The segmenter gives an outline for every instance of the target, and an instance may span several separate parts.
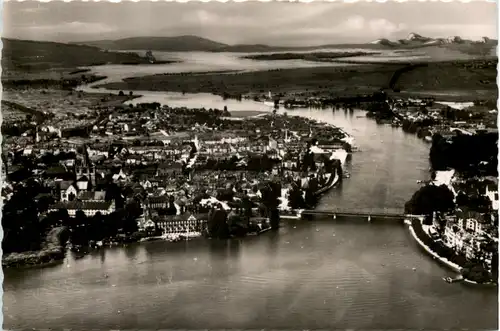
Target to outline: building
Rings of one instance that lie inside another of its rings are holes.
[[[155,218],[153,221],[155,224],[157,229],[160,229],[164,233],[178,233],[195,232],[199,232],[203,231],[207,221],[200,215],[190,214],[172,216],[160,217]]]
[[[148,208],[153,209],[163,209],[167,208],[168,202],[168,197],[166,196],[152,196],[154,197],[150,197],[146,198],[145,202],[145,206]]]
[[[73,201],[77,196],[78,194],[78,190],[76,186],[70,181],[60,181],[59,183],[60,197],[60,201],[63,202]]]
[[[491,185],[487,185],[485,194],[490,200],[492,204],[492,209],[496,211],[500,210],[499,209],[499,201],[498,190],[495,186]]]
[[[72,201],[68,202],[61,202],[53,205],[49,207],[49,212],[54,212],[63,209],[67,210],[70,217],[75,217],[78,211],[82,211],[87,217],[91,217],[98,213],[105,215],[112,214],[115,210],[115,205],[114,201]]]
[[[78,196],[78,199],[82,201],[90,202],[101,201],[105,201],[106,193],[106,191],[81,191]]]

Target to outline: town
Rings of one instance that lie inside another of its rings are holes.
[[[232,117],[228,110],[173,108],[155,103],[148,104],[108,106],[101,103],[126,100],[117,96],[97,98],[79,93],[75,100],[85,105],[79,112],[60,114],[56,98],[46,102],[43,113],[20,107],[14,102],[4,105],[4,174],[6,179],[3,183],[5,246],[8,253],[35,251],[54,241],[53,234],[64,232],[73,251],[84,252],[87,247],[141,240],[192,238],[203,235],[221,238],[257,233],[279,226],[280,215],[295,217],[301,209],[314,207],[318,197],[344,178],[342,168],[351,149],[349,135],[336,127],[294,116],[263,113],[244,118]],[[63,256],[62,249],[43,250],[26,264],[56,260]],[[7,257],[3,263],[9,265],[23,264],[22,254],[12,254],[12,263]],[[39,90],[40,96],[60,92]],[[93,97],[98,106],[88,106]],[[29,241],[19,240],[28,237]]]
[[[301,117],[275,112],[285,104],[274,98],[273,113],[247,112],[231,113],[227,110],[174,108],[156,103],[129,105],[121,103],[139,97],[132,94],[94,95],[78,91],[38,90],[11,90],[12,100],[4,103],[4,159],[6,179],[3,184],[5,245],[12,250],[3,264],[9,265],[46,263],[63,258],[64,251],[56,235],[67,240],[73,251],[83,254],[93,247],[143,240],[186,240],[205,235],[220,238],[258,234],[279,226],[280,218],[300,218],[301,210],[314,207],[321,195],[349,176],[344,166],[355,146],[352,137],[337,127]],[[431,98],[392,99],[381,92],[365,98],[365,102],[353,104],[345,100],[339,106],[325,107],[323,100],[311,101],[325,111],[351,111],[355,107],[368,110],[367,117],[374,118],[378,124],[400,127],[432,144],[430,155],[433,175],[409,201],[405,209],[406,214],[425,215],[424,221],[412,220],[412,233],[457,270],[467,272],[469,277],[484,283],[494,279],[498,263],[498,192],[496,147],[497,135],[495,106],[486,102],[455,103],[437,102]],[[26,94],[35,96],[44,107],[42,112],[19,106]],[[67,101],[76,111],[61,114],[58,97]],[[30,237],[29,247],[20,245],[20,237]],[[15,253],[27,250],[41,253],[28,255]],[[26,220],[25,224],[14,221],[20,215]]]
[[[498,73],[498,16],[494,2],[349,2],[218,1],[123,1],[118,4],[105,1],[6,1],[2,38],[2,136],[1,169],[3,300],[2,323],[9,329],[324,329],[472,329],[498,329]]]

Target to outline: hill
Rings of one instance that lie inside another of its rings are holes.
[[[19,40],[2,38],[3,45],[1,62],[4,74],[8,76],[18,72],[34,72],[52,69],[67,68],[74,68],[84,66],[100,65],[108,63],[117,64],[137,64],[148,63],[148,60],[134,53],[114,52],[104,51],[100,48],[84,45],[77,45],[52,42]]]
[[[74,44],[87,45],[112,50],[142,50],[165,51],[215,51],[226,48],[230,45],[216,42],[211,40],[195,36],[178,36],[176,37],[138,37],[115,40],[109,40],[93,41],[73,43]]]
[[[262,44],[240,44],[230,45],[195,36],[179,36],[177,37],[138,37],[115,40],[103,40],[76,42],[72,42],[69,44],[78,45],[84,45],[101,48],[107,50],[141,50],[164,51],[180,52],[189,51],[226,52],[255,53],[259,52],[313,50],[324,48],[361,48],[378,49],[381,45],[371,44],[331,44],[307,46],[273,46]]]

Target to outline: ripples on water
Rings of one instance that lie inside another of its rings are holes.
[[[443,283],[441,277],[449,274],[419,251],[400,225],[380,223],[316,221],[307,223],[300,222],[285,224],[279,233],[268,233],[259,237],[224,242],[203,240],[181,243],[153,242],[112,250],[76,261],[70,259],[63,265],[48,269],[37,269],[26,272],[6,272],[4,319],[9,327],[28,327],[143,328],[339,328],[487,328],[495,326],[496,298],[491,293]],[[105,272],[110,278],[102,279]]]

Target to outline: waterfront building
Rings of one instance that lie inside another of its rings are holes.
[[[77,212],[81,211],[88,217],[94,216],[95,214],[99,213],[102,215],[107,215],[113,213],[115,210],[115,205],[114,201],[70,201],[68,202],[61,202],[53,205],[49,207],[48,212],[54,212],[58,211],[62,209],[67,209],[69,217],[75,217]]]

